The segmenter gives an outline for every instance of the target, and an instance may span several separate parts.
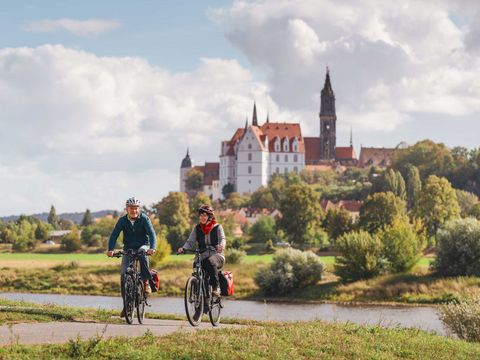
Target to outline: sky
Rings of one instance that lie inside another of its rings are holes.
[[[148,206],[179,188],[179,166],[188,146],[195,165],[218,160],[221,141],[229,139],[237,127],[243,127],[256,101],[260,123],[270,114],[270,121],[301,123],[303,136],[319,136],[319,96],[328,66],[336,98],[338,146],[348,146],[351,128],[357,154],[361,146],[393,147],[403,141],[410,145],[427,138],[450,146],[480,147],[480,2],[473,0],[428,0],[418,1],[350,0],[172,1],[20,1],[2,3],[0,11],[0,185],[3,189],[0,216],[46,212],[54,204],[57,213],[122,208],[126,197],[135,196]]]

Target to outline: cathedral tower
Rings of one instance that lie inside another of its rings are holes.
[[[321,92],[321,104],[319,117],[320,119],[320,160],[330,160],[335,159],[336,137],[336,119],[335,100],[335,96],[331,85],[329,71],[327,66],[326,77],[324,87]]]

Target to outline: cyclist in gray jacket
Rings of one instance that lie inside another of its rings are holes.
[[[203,205],[198,209],[199,219],[199,223],[193,229],[183,247],[178,249],[178,253],[182,253],[186,250],[194,250],[198,247],[201,251],[200,256],[202,267],[209,276],[210,285],[212,286],[212,292],[213,296],[219,297],[220,295],[218,272],[223,266],[225,262],[225,257],[224,253],[226,242],[224,231],[221,225],[217,223],[213,209],[208,205]]]

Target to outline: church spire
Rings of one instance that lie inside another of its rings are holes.
[[[247,115],[245,125],[245,129],[244,129],[246,133],[248,126],[248,117]]]
[[[326,71],[326,76],[324,86],[321,92],[321,104],[320,115],[336,115],[335,106],[335,96],[332,88],[328,65]]]
[[[256,104],[254,101],[254,105],[252,119],[252,125],[254,126],[258,126],[257,117]]]
[[[353,136],[352,131],[352,127],[351,125],[350,134],[350,146],[352,149],[353,145]]]

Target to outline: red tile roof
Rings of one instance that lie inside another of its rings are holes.
[[[300,124],[296,123],[276,123],[271,122],[265,123],[260,127],[261,132],[268,137],[269,143],[269,151],[274,153],[274,138],[279,137],[281,141],[288,137],[289,141],[296,137],[299,145],[297,153],[298,152],[302,153],[305,152],[305,147],[303,141],[303,137],[301,133],[301,129]],[[292,148],[290,148],[290,152],[292,152]]]
[[[238,128],[230,140],[230,141],[227,142],[229,147],[226,153],[226,155],[231,156],[235,155],[235,150],[234,152],[235,145],[242,137],[244,133],[244,128]]]
[[[217,162],[213,163],[214,162],[206,162],[204,168],[203,175],[204,173],[204,185],[212,185],[213,180],[219,180],[219,165],[221,165]]]
[[[386,167],[390,164],[390,160],[392,155],[395,150],[394,148],[376,148],[370,147],[372,148],[361,147],[359,162],[360,167],[376,165],[374,166]]]
[[[353,147],[336,147],[335,150],[335,158],[340,160],[351,159],[356,159],[356,155]]]
[[[317,161],[320,157],[320,138],[318,137],[304,137],[305,151],[305,160],[306,164],[311,163]]]

